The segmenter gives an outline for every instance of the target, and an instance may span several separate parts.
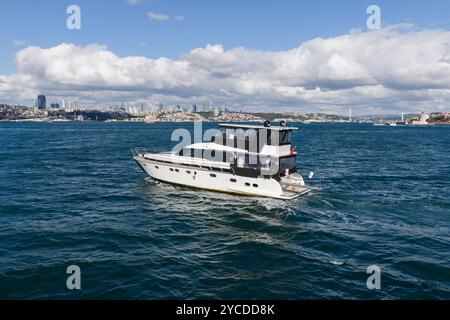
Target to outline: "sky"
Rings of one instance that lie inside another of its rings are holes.
[[[350,107],[354,114],[390,113],[449,110],[450,80],[450,0],[409,1],[321,0],[316,1],[272,0],[37,0],[0,1],[0,103],[31,105],[37,94],[45,94],[49,101],[77,100],[79,105],[86,108],[106,107],[113,104],[130,103],[201,105],[207,103],[241,110],[250,110],[346,113]],[[378,5],[381,11],[381,30],[368,30],[366,22],[370,15],[366,12],[368,5]],[[65,23],[70,15],[66,11],[70,5],[77,5],[81,11],[81,30],[69,30]]]

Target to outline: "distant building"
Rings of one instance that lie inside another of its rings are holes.
[[[213,108],[210,103],[206,103],[203,107],[203,111],[205,112],[209,112],[213,111]]]
[[[424,125],[428,124],[428,120],[430,119],[430,115],[425,113],[426,112],[422,112],[419,119],[413,119],[409,122],[413,125]]]
[[[450,112],[434,112],[430,114],[430,118],[432,121],[433,122],[438,123],[442,123],[440,122],[446,123],[450,122]]]
[[[434,112],[430,114],[430,118],[434,120],[442,120],[444,118],[444,114],[441,112]]]
[[[59,109],[60,107],[59,103],[55,102],[53,102],[52,104],[51,102],[50,108],[53,109]]]
[[[39,95],[37,99],[37,105],[38,109],[45,110],[46,108],[46,97],[43,95]]]
[[[197,106],[195,103],[192,107],[191,112],[193,113],[197,113]]]

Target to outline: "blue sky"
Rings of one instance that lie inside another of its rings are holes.
[[[6,73],[16,70],[13,62],[14,54],[23,47],[12,46],[13,40],[24,40],[26,46],[52,47],[63,42],[85,45],[93,43],[105,44],[112,51],[121,56],[138,55],[150,57],[177,57],[187,53],[193,48],[204,46],[209,43],[214,44],[222,44],[225,48],[242,47],[261,50],[285,50],[298,46],[301,42],[317,37],[331,37],[347,33],[353,28],[365,28],[367,16],[365,12],[368,5],[375,4],[381,6],[383,24],[392,24],[402,22],[412,22],[420,26],[450,28],[450,1],[442,0],[418,1],[372,1],[358,0],[326,1],[322,0],[310,1],[289,0],[285,1],[267,0],[143,0],[136,6],[129,5],[126,0],[92,0],[58,1],[50,0],[42,1],[17,0],[0,2],[1,17],[0,22],[0,72]],[[66,29],[65,22],[67,18],[66,9],[71,4],[78,4],[82,11],[82,30],[72,31]],[[185,18],[181,21],[153,21],[146,14],[151,11],[171,15],[179,15]]]
[[[307,111],[341,111],[351,105],[366,112],[413,111],[424,106],[445,108],[450,89],[446,87],[450,79],[450,67],[446,63],[450,56],[450,0],[413,1],[319,0],[314,1],[274,0],[141,0],[16,0],[0,2],[0,102],[28,101],[38,93],[50,94],[56,100],[69,96],[84,102],[86,106],[117,101],[184,103],[218,103],[228,105],[248,104],[257,109],[261,103],[295,108]],[[375,4],[381,8],[383,30],[372,34],[366,27],[367,6]],[[79,5],[82,15],[82,30],[66,29],[66,8],[71,4]],[[402,23],[413,24],[412,29],[394,27]],[[168,18],[156,20],[149,17],[150,11],[154,15]],[[105,45],[97,48],[85,47],[93,44]],[[189,82],[197,73],[203,76]],[[126,57],[140,57],[139,62]],[[161,56],[171,61],[161,61]],[[160,82],[152,82],[157,76]]]

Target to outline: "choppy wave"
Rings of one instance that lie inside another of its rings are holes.
[[[0,141],[0,298],[101,298],[128,298],[155,299],[166,298],[333,299],[337,298],[366,299],[450,299],[450,202],[448,152],[450,145],[447,127],[425,128],[376,128],[364,125],[319,125],[301,126],[294,143],[302,146],[298,167],[303,173],[315,172],[314,178],[305,180],[315,188],[309,195],[289,201],[229,195],[174,186],[147,179],[131,159],[130,148],[137,146],[160,148],[169,142],[171,131],[181,124],[118,124],[84,123],[38,124],[2,123]],[[69,264],[78,264],[82,271],[82,290],[76,292],[65,289],[66,269]],[[377,264],[382,270],[382,290],[372,291],[366,288],[367,268]]]

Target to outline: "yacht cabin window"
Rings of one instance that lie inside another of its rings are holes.
[[[281,175],[285,175],[286,171],[287,168],[291,173],[296,171],[296,157],[294,156],[290,156],[292,157],[288,157],[280,158],[279,162],[279,166],[280,170],[279,171]]]
[[[291,142],[292,131],[280,131],[279,134],[279,144],[281,145],[290,144]]]

